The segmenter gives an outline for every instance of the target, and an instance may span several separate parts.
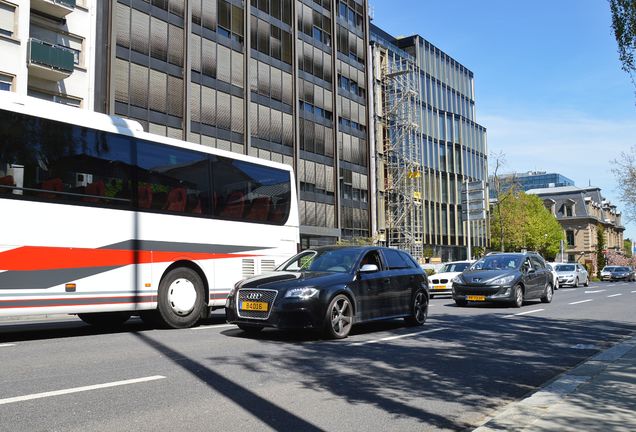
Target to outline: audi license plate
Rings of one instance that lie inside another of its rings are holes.
[[[268,311],[268,303],[266,302],[247,301],[243,301],[241,302],[240,303],[240,309],[243,310],[256,311],[260,311],[264,312]]]
[[[444,285],[434,285],[433,288],[435,290],[442,290],[446,289],[446,286]]]
[[[467,298],[468,301],[485,301],[485,296],[481,295],[468,295]]]

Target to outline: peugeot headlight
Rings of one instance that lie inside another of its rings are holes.
[[[505,285],[509,284],[515,279],[515,275],[507,275],[509,276],[504,276],[496,279],[491,282],[492,285]]]
[[[463,282],[460,275],[456,276],[450,281],[454,284],[456,283],[458,284],[462,284]]]
[[[319,293],[318,289],[311,287],[306,287],[302,288],[294,288],[287,291],[284,298],[299,298],[305,300],[311,298],[315,296]]]

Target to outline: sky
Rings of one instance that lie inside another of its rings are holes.
[[[622,71],[611,26],[611,17],[607,0],[542,0],[522,1],[500,0],[368,0],[374,16],[373,23],[394,36],[420,35],[475,73],[476,121],[487,129],[489,155],[503,154],[505,162],[501,172],[547,171],[560,173],[574,181],[576,186],[583,187],[590,185],[601,187],[603,196],[622,209],[616,179],[611,171],[612,161],[636,145],[636,89],[631,82],[628,74]],[[636,221],[627,221],[624,214],[625,238],[636,239]]]

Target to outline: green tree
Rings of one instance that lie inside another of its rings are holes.
[[[493,249],[505,251],[518,251],[522,249],[535,250],[541,253],[546,259],[551,260],[559,253],[560,242],[564,237],[562,228],[556,219],[545,207],[539,197],[509,190],[501,195],[506,198],[499,203],[499,210],[491,213],[491,226],[494,231],[503,233],[503,244],[500,238],[495,237],[491,239]]]
[[[619,59],[622,65],[622,70],[629,74],[632,83],[636,88],[636,82],[634,78],[636,71],[636,63],[635,59],[636,47],[636,0],[609,0],[611,14],[612,16],[612,26],[618,47]]]
[[[631,239],[624,239],[624,248],[623,246],[625,256],[628,258],[632,258],[632,247],[633,243],[632,243]]]
[[[604,231],[605,231],[603,226],[599,224],[597,227],[597,243],[596,247],[597,269],[597,277],[600,278],[600,273],[603,268],[606,264],[605,255],[604,248],[605,250],[605,240]]]

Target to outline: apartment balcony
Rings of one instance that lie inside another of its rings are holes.
[[[71,75],[74,69],[74,52],[66,48],[31,38],[28,44],[28,63],[29,75],[51,81],[59,81]]]
[[[45,14],[51,16],[62,19],[75,10],[76,4],[76,0],[33,0],[31,3],[31,9],[36,10]]]

